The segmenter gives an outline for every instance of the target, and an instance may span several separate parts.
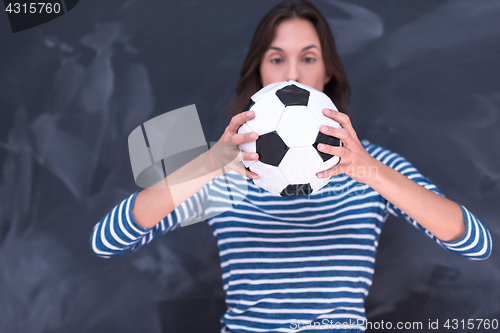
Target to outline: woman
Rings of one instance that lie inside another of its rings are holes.
[[[257,133],[236,134],[239,126],[254,116],[253,112],[241,112],[251,95],[267,84],[281,81],[294,80],[322,91],[329,95],[342,113],[324,109],[324,114],[340,123],[342,128],[321,127],[321,132],[342,139],[343,147],[317,146],[323,152],[342,157],[338,165],[317,175],[321,177],[332,177],[327,186],[309,197],[280,197],[259,190],[248,178],[255,179],[258,175],[243,169],[236,159],[223,169],[231,180],[231,196],[241,198],[241,203],[231,209],[224,208],[226,184],[220,172],[211,167],[215,156],[221,152],[214,149],[191,162],[165,179],[166,190],[147,189],[133,194],[118,205],[95,226],[91,239],[92,248],[98,256],[113,257],[134,251],[158,236],[198,220],[207,219],[218,242],[228,309],[221,319],[223,332],[291,332],[308,327],[352,332],[365,330],[365,313],[363,305],[372,281],[375,254],[382,225],[389,213],[406,219],[450,252],[469,259],[486,259],[491,252],[491,237],[482,223],[464,207],[445,198],[436,187],[401,156],[366,141],[359,140],[346,113],[349,86],[327,22],[315,7],[307,1],[285,1],[272,9],[259,23],[243,66],[233,105],[231,121],[218,143],[234,145],[257,140]],[[191,170],[199,170],[199,177],[187,182],[179,182]],[[257,160],[257,154],[241,153],[240,159]],[[248,193],[241,191],[241,184],[247,185]]]

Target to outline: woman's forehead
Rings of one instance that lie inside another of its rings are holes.
[[[318,35],[312,23],[307,20],[301,19],[291,19],[279,23],[276,29],[274,37],[270,45],[270,48],[274,47],[283,50],[290,47],[302,49],[313,45],[320,49],[320,44]]]

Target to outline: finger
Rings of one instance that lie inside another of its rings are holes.
[[[237,172],[241,175],[251,179],[257,179],[259,178],[258,174],[254,173],[255,172],[250,171],[250,169],[244,166],[244,164],[240,162],[241,163],[237,163],[238,165],[234,168],[236,172]]]
[[[243,112],[236,115],[231,119],[230,123],[227,128],[230,132],[235,133],[236,133],[239,127],[248,120],[253,118],[255,116],[255,112],[253,111],[246,111],[248,112]]]
[[[342,146],[338,147],[328,145],[320,143],[317,147],[318,150],[324,153],[331,155],[339,156],[341,158],[345,158],[347,151],[347,149],[346,148]]]
[[[339,149],[336,153],[339,158],[339,162],[335,165],[329,169],[319,172],[315,175],[319,178],[324,178],[331,177],[342,174],[346,174],[348,170],[350,170],[351,167],[348,156],[344,158],[340,157],[340,154],[344,156],[349,153],[347,149]],[[335,148],[343,148],[341,147],[332,147]]]
[[[331,136],[337,138],[342,141],[343,145],[349,144],[351,143],[353,138],[351,134],[347,129],[343,128],[337,128],[324,125],[323,124],[320,128],[320,132],[326,135]]]
[[[244,166],[239,162],[233,162],[234,163],[230,163],[232,164],[228,166],[229,169],[234,171],[241,175],[241,176],[246,177],[247,177],[247,172]]]
[[[257,179],[260,177],[257,174],[252,172],[247,169],[246,170],[246,176],[251,179]]]
[[[339,123],[341,127],[346,129],[350,132],[353,137],[357,137],[349,117],[347,114],[333,110],[329,109],[323,109],[323,114]]]
[[[258,133],[254,132],[247,132],[249,133],[239,134],[235,134],[231,136],[231,142],[234,144],[238,145],[249,142],[257,140],[259,136]]]
[[[258,159],[258,155],[259,154],[255,153],[242,152],[242,160],[247,161],[253,161]]]

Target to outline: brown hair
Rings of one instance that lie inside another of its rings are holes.
[[[347,113],[347,103],[350,92],[350,87],[329,26],[326,20],[319,10],[311,3],[305,0],[286,0],[273,7],[261,20],[256,29],[252,39],[248,53],[242,67],[240,74],[240,79],[236,87],[236,95],[233,100],[229,103],[229,119],[235,115],[242,112],[253,94],[262,88],[262,81],[260,75],[260,64],[265,53],[273,40],[276,28],[281,21],[294,18],[306,19],[312,23],[318,34],[321,45],[323,58],[326,71],[332,75],[332,79],[324,86],[324,93],[330,97],[341,112]]]

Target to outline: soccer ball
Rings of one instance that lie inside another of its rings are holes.
[[[244,111],[255,111],[255,117],[242,125],[238,130],[239,135],[250,132],[256,132],[260,135],[257,140],[239,145],[240,150],[246,152],[255,152],[259,153],[259,159],[254,161],[242,161],[245,168],[259,175],[259,179],[253,180],[253,183],[270,192],[281,196],[290,197],[309,195],[321,188],[329,182],[329,178],[317,178],[317,173],[328,169],[338,164],[341,159],[337,156],[326,154],[317,150],[318,142],[333,146],[341,146],[341,140],[324,134],[319,131],[320,125],[341,128],[337,122],[323,115],[322,110],[326,108],[338,111],[334,104],[326,94],[308,86],[290,80],[270,84],[260,90],[252,96]]]

